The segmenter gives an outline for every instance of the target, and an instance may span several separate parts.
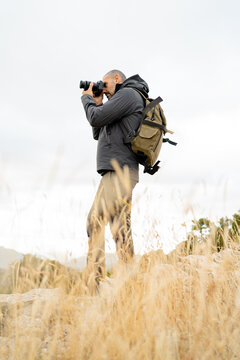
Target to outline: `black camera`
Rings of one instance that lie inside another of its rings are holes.
[[[104,88],[105,84],[101,80],[95,83],[93,83],[93,87],[92,88],[93,93],[96,97],[100,96]],[[84,89],[86,91],[89,87],[91,82],[89,81],[80,81],[80,83],[79,87]]]

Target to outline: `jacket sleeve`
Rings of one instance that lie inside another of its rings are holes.
[[[135,90],[128,88],[123,88],[118,91],[113,97],[101,106],[96,106],[95,102],[92,96],[88,95],[89,94],[82,95],[81,99],[85,110],[87,119],[92,127],[99,128],[112,123],[119,120],[123,117],[134,112],[136,109],[136,103]]]
[[[100,131],[101,128],[92,127],[93,138],[96,140],[98,140]]]

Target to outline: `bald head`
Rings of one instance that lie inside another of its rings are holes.
[[[119,70],[113,70],[109,71],[107,74],[106,73],[104,77],[116,78],[115,77],[117,74],[121,82],[124,82],[126,80],[126,76]]]

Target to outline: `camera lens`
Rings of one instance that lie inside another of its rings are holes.
[[[105,82],[104,84],[101,80],[95,83],[93,83],[93,85],[92,89],[93,93],[95,96],[99,96],[101,95],[105,85]],[[89,87],[91,82],[89,81],[80,81],[80,83],[79,87],[84,89],[86,91]]]
[[[79,87],[84,89],[86,91],[89,87],[90,85],[90,81],[80,81],[80,83]]]

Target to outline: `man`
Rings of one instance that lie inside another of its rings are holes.
[[[132,192],[139,179],[138,170],[139,164],[126,139],[129,132],[137,130],[140,124],[141,119],[141,115],[145,105],[142,97],[138,91],[142,92],[146,97],[149,90],[147,84],[139,75],[135,75],[127,79],[125,75],[119,70],[112,70],[103,77],[104,89],[102,93],[99,97],[95,97],[92,91],[92,82],[88,90],[84,91],[81,98],[87,118],[92,127],[93,135],[93,139],[98,140],[97,155],[97,172],[102,176],[100,184],[87,220],[87,228],[89,248],[88,255],[88,269],[97,285],[104,276],[105,268],[105,250],[104,229],[105,225],[109,222],[112,235],[116,243],[116,247],[119,260],[126,262],[130,260],[134,254],[134,250],[131,229],[131,219],[130,221]],[[108,98],[107,102],[103,104],[103,94]]]

